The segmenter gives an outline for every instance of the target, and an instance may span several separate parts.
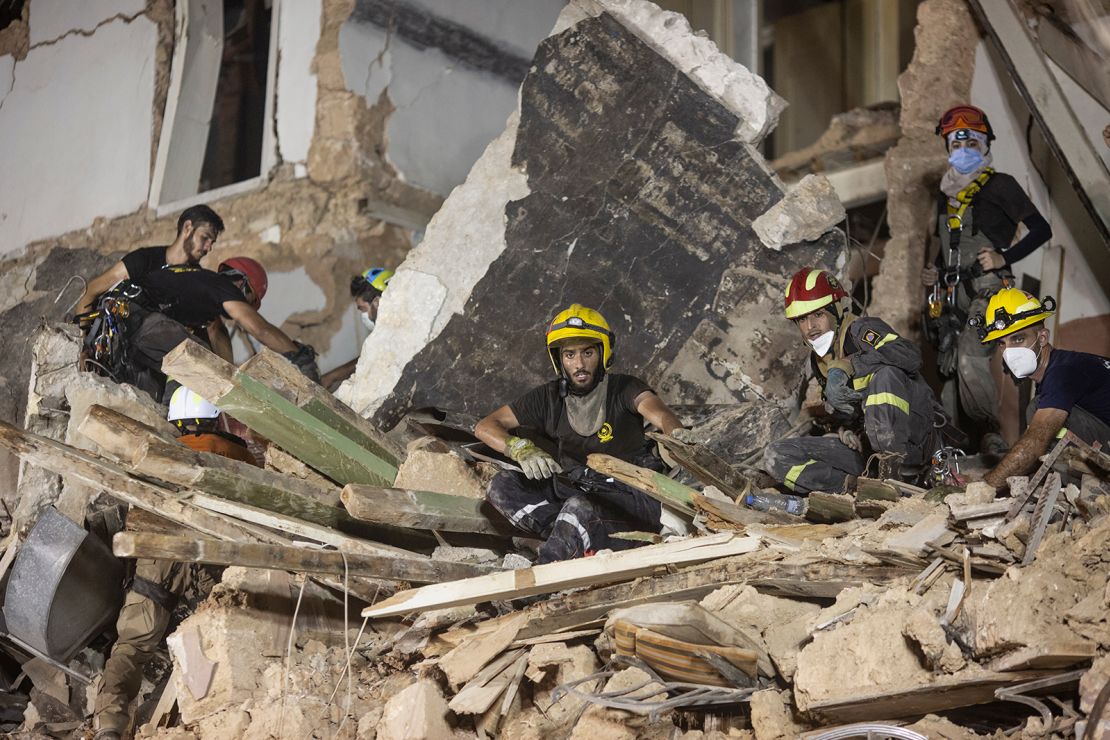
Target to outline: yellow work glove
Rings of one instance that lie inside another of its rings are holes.
[[[532,480],[538,480],[549,478],[556,473],[562,472],[561,466],[550,454],[538,447],[530,440],[517,437],[509,437],[506,441],[508,455],[513,460],[518,463],[525,475]]]

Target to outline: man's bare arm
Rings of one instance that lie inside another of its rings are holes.
[[[682,423],[663,401],[653,392],[644,390],[635,400],[636,411],[649,422],[658,428],[665,434],[669,434],[676,429],[682,428]]]
[[[1033,468],[1039,457],[1045,454],[1054,439],[1067,420],[1068,412],[1058,409],[1045,408],[1037,410],[1024,434],[993,470],[983,477],[983,481],[997,488],[1005,487],[1007,477],[1025,475]]]
[[[285,333],[262,317],[255,309],[245,302],[241,301],[226,301],[222,305],[227,315],[238,322],[241,327],[257,340],[270,349],[280,353],[296,352],[298,348]]]
[[[117,283],[130,277],[122,260],[88,282],[85,290],[78,302],[75,309],[76,314],[87,312],[91,309],[96,298],[105,292]]]
[[[504,454],[507,448],[506,440],[511,436],[511,431],[520,425],[514,413],[509,406],[505,405],[499,408],[478,422],[474,430],[475,436],[497,452]]]
[[[232,348],[230,335],[222,319],[217,318],[207,326],[207,333],[213,352],[228,362],[233,362],[234,353]]]
[[[325,388],[331,390],[333,385],[343,381],[353,375],[357,368],[358,358],[356,358],[339,366],[324,374],[321,378],[321,385]]]

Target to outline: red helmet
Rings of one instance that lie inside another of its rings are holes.
[[[255,310],[259,309],[261,302],[267,291],[268,285],[268,279],[266,271],[258,261],[248,257],[236,257],[221,262],[218,267],[218,271],[222,273],[232,272],[237,273],[245,279],[252,292],[254,297],[251,304]]]
[[[960,105],[949,109],[941,116],[935,130],[936,134],[946,138],[950,133],[963,129],[976,131],[986,135],[988,143],[996,138],[985,112],[975,106],[965,105]]]
[[[848,295],[836,278],[824,269],[803,268],[794,275],[787,288],[785,295],[785,316],[789,319],[794,319],[830,305]]]

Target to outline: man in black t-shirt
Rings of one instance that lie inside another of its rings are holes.
[[[982,324],[987,331],[981,341],[985,344],[998,341],[1006,368],[1014,378],[1031,377],[1037,384],[1037,393],[1030,407],[1031,415],[1026,431],[996,467],[984,477],[984,481],[997,488],[1007,486],[1007,477],[1024,475],[1031,470],[1065,428],[1088,443],[1101,442],[1104,447],[1110,444],[1110,359],[1092,354],[1056,349],[1049,343],[1049,331],[1043,323],[1054,312],[1055,302],[1047,297],[1043,303],[1028,293],[1015,289],[1005,289],[992,297]]]
[[[588,454],[601,453],[659,471],[661,463],[652,453],[643,429],[645,419],[667,434],[682,427],[680,421],[651,389],[635,377],[607,372],[612,362],[613,334],[600,312],[575,304],[555,317],[547,331],[547,348],[559,379],[544,384],[480,420],[474,433],[492,448],[511,457],[523,471],[502,471],[491,481],[487,500],[516,526],[546,539],[539,549],[539,563],[575,558],[603,549],[626,549],[635,543],[610,537],[613,533],[634,530],[660,532],[661,504],[639,491],[585,467]],[[523,436],[512,436],[519,427]]]
[[[313,380],[320,378],[311,347],[293,342],[288,336],[257,313],[269,282],[265,270],[252,258],[238,257],[222,262],[217,273],[195,266],[166,266],[132,281],[126,281],[109,292],[108,299],[127,301],[127,309],[122,320],[123,345],[120,381],[131,383],[151,394],[158,401],[164,396],[165,377],[161,371],[161,363],[167,353],[187,339],[193,339],[207,345],[205,334],[217,323],[224,334],[223,319],[234,320],[249,334],[265,346],[282,354]]]
[[[990,295],[1015,283],[1011,267],[1051,239],[1051,228],[1014,177],[993,169],[990,143],[995,137],[985,112],[972,106],[960,105],[948,110],[941,118],[935,132],[944,138],[950,165],[940,182],[933,232],[939,244],[933,265],[922,269],[922,284],[932,289],[928,328],[937,347],[938,369],[946,384],[941,396],[950,418],[976,426],[983,451],[992,451],[1002,445],[996,407],[997,390],[990,368],[990,350],[980,345],[975,332],[964,331],[968,316],[983,313]],[[1027,231],[1017,240],[1020,225]]]
[[[184,210],[179,217],[177,225],[177,236],[171,245],[140,248],[127,254],[108,270],[89,281],[85,291],[76,307],[76,313],[81,314],[90,310],[98,297],[123,280],[137,280],[148,273],[160,269],[166,265],[199,265],[201,259],[211,251],[219,235],[224,229],[224,223],[218,214],[206,205],[197,205]]]

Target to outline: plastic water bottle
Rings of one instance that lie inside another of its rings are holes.
[[[803,516],[806,509],[806,501],[803,497],[773,492],[761,492],[759,493],[749,493],[744,497],[743,502],[748,507],[761,511],[779,510],[794,515]]]

